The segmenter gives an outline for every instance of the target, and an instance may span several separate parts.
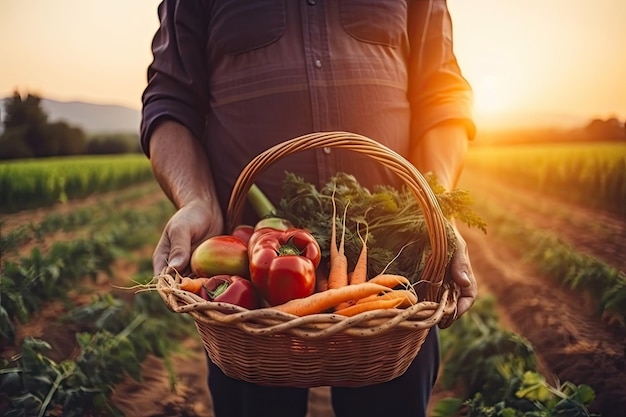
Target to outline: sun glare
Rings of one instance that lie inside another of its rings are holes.
[[[512,99],[512,89],[510,85],[505,82],[502,78],[494,74],[484,74],[472,83],[474,94],[475,109],[477,113],[486,114],[492,114],[504,111],[511,105]]]

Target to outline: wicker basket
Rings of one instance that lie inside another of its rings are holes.
[[[168,307],[175,312],[191,314],[206,349],[212,361],[231,377],[261,385],[301,387],[330,386],[356,387],[389,381],[403,374],[417,354],[431,328],[452,319],[455,313],[459,288],[444,279],[447,257],[447,238],[445,221],[434,195],[422,175],[407,161],[395,152],[375,141],[363,136],[346,132],[321,132],[298,137],[274,146],[256,157],[244,168],[233,188],[227,214],[227,221],[230,231],[239,223],[249,188],[264,169],[280,158],[299,151],[321,148],[343,148],[364,154],[387,167],[399,176],[413,193],[425,215],[432,250],[427,259],[422,278],[431,283],[424,300],[404,310],[381,310],[366,312],[349,318],[332,314],[318,314],[302,317],[297,317],[267,308],[249,310],[223,303],[208,302],[193,294],[179,289],[180,276],[166,273],[158,277],[157,289]]]

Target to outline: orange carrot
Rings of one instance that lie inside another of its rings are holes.
[[[367,311],[371,311],[381,309],[387,309],[396,307],[402,303],[402,299],[381,299],[372,301],[367,302],[359,303],[334,312],[336,314],[350,317],[363,312]]]
[[[367,244],[368,230],[366,230],[366,234],[365,238],[362,237],[357,227],[358,234],[362,243],[362,247],[354,269],[350,277],[350,284],[355,284],[365,282],[367,281]]]
[[[389,288],[393,288],[397,286],[402,286],[408,289],[411,285],[410,281],[405,277],[400,275],[392,274],[380,274],[367,281],[369,282],[378,284]]]
[[[180,284],[180,289],[183,290],[194,293],[194,294],[199,295],[203,285],[204,285],[209,278],[195,278],[183,277]]]
[[[272,307],[273,309],[298,316],[320,313],[332,308],[344,302],[352,300],[357,300],[375,294],[389,290],[389,288],[376,284],[367,282],[362,284],[348,285],[339,288],[329,289],[325,291],[316,293],[304,298],[293,299],[284,304]]]
[[[348,274],[349,285],[357,284],[367,282],[367,245],[366,241],[367,237],[367,231],[365,240],[361,235],[357,224],[357,231],[360,239],[362,243],[362,248],[356,263],[353,271]],[[352,305],[356,302],[353,300],[341,304],[336,307],[337,310],[343,309]]]
[[[333,190],[332,200],[333,204],[333,218],[331,231],[330,254],[330,264],[328,280],[328,288],[333,289],[340,288],[348,285],[348,261],[344,251],[345,231],[345,223],[347,208],[347,204],[344,211],[342,236],[340,242],[339,247],[337,247],[336,236],[336,204],[334,196],[335,191]]]
[[[401,300],[401,303],[397,307],[405,308],[410,306],[416,304],[418,300],[416,293],[412,290],[394,290],[372,295],[364,298],[357,301],[356,304],[360,304],[383,299],[392,299]]]

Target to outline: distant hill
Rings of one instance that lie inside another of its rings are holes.
[[[71,125],[79,127],[88,134],[103,133],[138,133],[140,121],[140,111],[135,109],[119,105],[111,105],[74,101],[66,102],[42,98],[41,103],[42,109],[48,114],[50,122],[59,121],[64,121]],[[0,122],[5,115],[4,110],[4,98],[0,103]],[[0,134],[2,129],[0,125]]]
[[[75,101],[69,102],[64,102],[47,99],[42,99],[42,108],[49,116],[49,121],[58,121],[62,120],[72,125],[80,127],[87,133],[135,133],[139,131],[140,113],[138,110],[123,106],[117,105],[106,105]]]

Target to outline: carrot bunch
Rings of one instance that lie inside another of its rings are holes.
[[[381,274],[365,282],[345,285],[339,288],[330,288],[324,291],[317,292],[307,297],[295,299],[281,305],[273,306],[272,309],[299,316],[322,313],[332,309],[337,315],[352,316],[364,312],[380,309],[409,307],[417,302],[417,296],[405,277],[391,274]],[[399,285],[407,284],[408,288],[394,289]]]

